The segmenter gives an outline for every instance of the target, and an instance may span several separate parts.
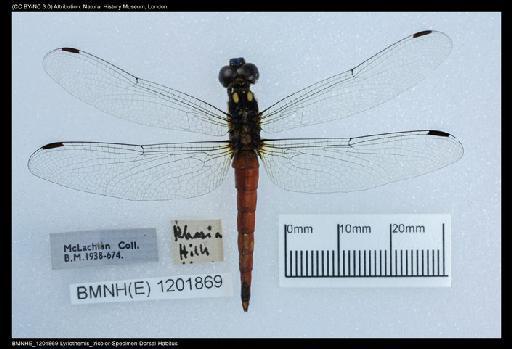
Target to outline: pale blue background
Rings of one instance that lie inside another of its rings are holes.
[[[300,13],[215,14],[211,13],[13,13],[12,117],[13,121],[13,300],[13,336],[18,337],[361,337],[500,337],[501,128],[500,117],[501,15],[493,13],[362,13],[332,14]],[[166,301],[70,306],[68,285],[75,282],[113,280],[227,270],[239,278],[236,245],[236,202],[232,172],[220,188],[205,197],[177,202],[130,202],[69,190],[31,176],[25,164],[32,151],[49,142],[71,140],[143,143],[173,142],[207,139],[198,135],[139,126],[102,113],[67,94],[44,73],[41,63],[44,54],[55,47],[77,47],[98,55],[135,74],[193,94],[223,108],[227,97],[217,80],[218,69],[232,57],[242,56],[258,65],[262,77],[254,89],[262,109],[284,95],[324,77],[349,69],[384,47],[412,33],[431,28],[446,32],[453,39],[454,50],[442,66],[413,90],[365,114],[320,126],[302,128],[281,136],[342,137],[414,129],[439,129],[455,134],[465,146],[465,155],[457,164],[428,175],[362,192],[324,196],[285,192],[271,183],[262,169],[258,202],[253,295],[249,314],[242,313],[237,287],[233,298]],[[288,213],[452,213],[452,288],[284,289],[278,287],[278,215]],[[81,230],[127,228],[135,227],[157,227],[160,252],[159,263],[51,271],[48,233]],[[169,254],[169,227],[171,218],[221,218],[226,232],[226,262],[213,266],[172,266]]]

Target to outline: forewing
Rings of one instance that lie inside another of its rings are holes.
[[[421,175],[444,167],[458,160],[463,154],[462,144],[453,136],[439,131],[422,130],[364,136],[353,138],[264,140],[260,155],[270,179],[279,186],[287,190],[311,193],[322,193],[345,192],[368,189],[404,179]]]
[[[29,159],[28,167],[34,175],[66,187],[91,193],[131,200],[164,200],[199,196],[210,192],[221,184],[228,170],[231,158],[230,148],[226,142],[212,142],[140,145],[86,142],[62,142],[49,144],[35,151]]]
[[[413,34],[389,46],[357,66],[345,72],[327,78],[289,95],[263,111],[261,120],[262,130],[266,132],[277,132],[297,127],[316,124],[344,118],[372,108],[389,100],[420,82],[449,55],[452,45],[451,40],[445,33],[434,31],[426,31]]]
[[[72,48],[60,48],[49,52],[44,58],[43,65],[47,73],[70,94],[106,113],[143,125],[178,130],[182,130],[213,135],[222,135],[227,134],[228,130],[227,116],[225,112],[197,98],[171,88],[137,77],[94,55],[87,52]]]

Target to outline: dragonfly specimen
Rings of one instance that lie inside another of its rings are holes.
[[[102,111],[143,125],[195,132],[216,136],[227,136],[229,140],[180,143],[164,143],[144,145],[75,141],[50,143],[40,148],[30,156],[28,167],[34,175],[63,186],[91,193],[131,200],[164,200],[195,197],[209,193],[222,183],[231,165],[234,169],[238,211],[237,224],[242,307],[247,312],[250,299],[259,164],[261,160],[271,180],[286,190],[310,193],[346,192],[367,189],[434,171],[458,160],[463,154],[462,145],[453,135],[437,130],[417,130],[342,138],[302,138],[272,139],[260,137],[260,132],[276,133],[294,128],[338,120],[372,108],[396,96],[420,82],[447,57],[451,50],[451,39],[442,32],[429,30],[415,33],[387,47],[353,68],[324,79],[288,95],[261,111],[251,86],[260,78],[257,67],[241,58],[234,58],[220,70],[218,78],[228,95],[228,110],[224,111],[204,101],[185,93],[138,77],[94,55],[75,48],[58,48],[44,56],[44,70],[59,84],[71,94]]]

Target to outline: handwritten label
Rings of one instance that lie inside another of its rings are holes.
[[[175,220],[172,227],[173,253],[173,261],[178,264],[185,264],[207,262],[223,261],[223,236],[221,222],[220,220]]]
[[[188,275],[182,275],[166,277],[132,279],[130,280],[106,281],[87,283],[70,284],[70,296],[72,304],[82,304],[124,302],[166,299],[179,299],[213,297],[228,297],[232,296],[233,288],[231,273],[218,273],[216,274]]]
[[[50,234],[50,241],[52,269],[63,269],[90,266],[113,264],[121,264],[133,262],[158,261],[158,255],[156,233],[156,229],[152,228],[139,228],[137,229],[82,231],[63,233],[54,233]]]

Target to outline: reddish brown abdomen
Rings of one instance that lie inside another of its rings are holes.
[[[257,156],[255,152],[251,150],[241,150],[235,153],[234,159],[232,165],[235,171],[235,183],[237,190],[237,209],[238,211],[237,220],[239,260],[239,265],[241,280],[241,298],[244,311],[247,311],[250,298],[250,292],[253,264],[253,254],[255,223],[255,216],[257,197],[257,191],[259,174],[258,169],[259,165]]]

